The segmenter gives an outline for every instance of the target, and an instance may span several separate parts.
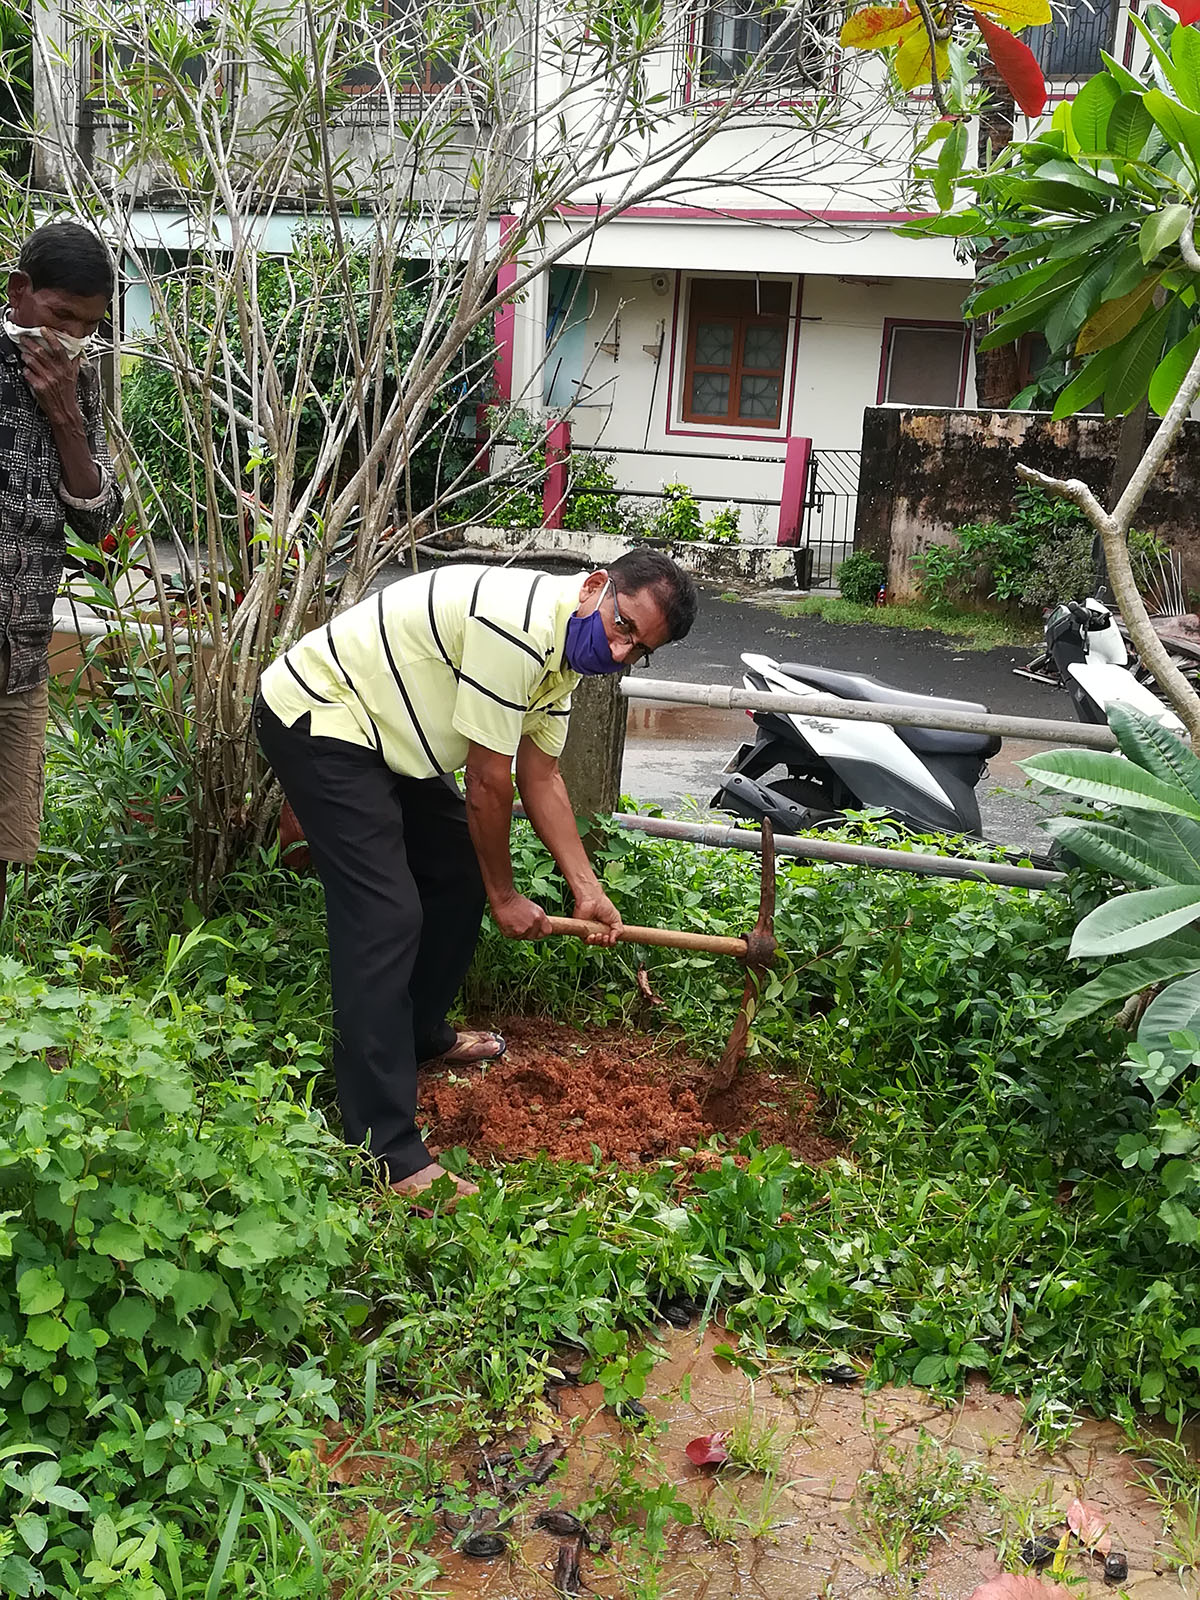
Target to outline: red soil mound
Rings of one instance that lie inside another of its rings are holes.
[[[426,1140],[435,1147],[465,1146],[475,1157],[517,1159],[543,1153],[560,1160],[589,1160],[595,1145],[603,1159],[626,1165],[652,1163],[683,1148],[695,1148],[719,1133],[733,1139],[755,1131],[765,1143],[782,1143],[803,1159],[820,1162],[834,1152],[836,1145],[812,1130],[815,1096],[786,1072],[770,1073],[746,1063],[730,1091],[706,1100],[707,1069],[690,1057],[640,1033],[616,1029],[578,1031],[550,1022],[514,1018],[501,1027],[510,1046],[504,1059],[478,1067],[436,1067],[422,1074],[420,1102]]]

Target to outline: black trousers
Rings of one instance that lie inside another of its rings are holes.
[[[311,736],[307,714],[288,729],[259,697],[253,713],[258,740],[303,828],[325,894],[335,1031],[333,1058],[345,1136],[349,1142],[368,1145],[392,1181],[408,1176],[432,1160],[416,1128],[417,1063],[448,1050],[456,1035],[445,1016],[466,975],[478,937],[486,899],[461,797],[452,778],[412,779],[395,774],[374,751],[335,739]]]

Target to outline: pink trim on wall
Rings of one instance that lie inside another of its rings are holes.
[[[818,221],[840,223],[874,223],[885,225],[922,219],[937,214],[929,211],[850,211],[800,208],[733,208],[721,210],[690,206],[667,206],[645,205],[625,208],[594,205],[564,205],[557,209],[562,218],[607,216],[613,219],[716,221]]]
[[[881,351],[877,388],[876,405],[885,404],[890,343],[893,330],[897,327],[925,327],[959,331],[963,337],[963,348],[956,405],[964,405],[971,347],[966,322],[908,317],[884,318],[882,330]]]
[[[787,444],[780,501],[777,542],[781,546],[795,546],[800,544],[803,530],[803,517],[812,445],[811,437],[791,437]]]
[[[545,455],[547,470],[543,493],[543,526],[548,529],[561,529],[563,525],[563,514],[568,491],[568,459],[570,452],[570,425],[566,420],[561,420],[550,424],[547,430]]]
[[[764,444],[785,444],[791,433],[795,397],[804,284],[804,275],[792,275],[796,281],[795,310],[789,320],[794,322],[794,326],[786,408],[781,406],[781,423],[773,430],[750,427],[721,431],[704,429],[677,421],[674,411],[675,376],[679,352],[680,309],[684,274],[677,272],[673,311],[664,432],[668,435],[687,438],[727,439],[745,444],[751,439]],[[708,276],[730,277],[734,274],[704,274],[688,273],[688,280]],[[788,278],[789,274],[763,274],[777,281]]]
[[[516,306],[512,300],[507,300],[496,312],[494,322],[494,335],[497,351],[493,372],[496,400],[501,403],[511,403],[512,391]],[[517,278],[518,269],[516,261],[508,261],[501,264],[497,272],[497,292],[502,294],[511,289]],[[500,217],[500,242],[502,246],[515,227],[517,219],[512,214]]]

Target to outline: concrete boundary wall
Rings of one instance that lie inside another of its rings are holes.
[[[1106,501],[1121,422],[1086,416],[1056,422],[1045,412],[939,410],[884,406],[868,408],[864,416],[863,449],[854,546],[875,552],[888,566],[890,593],[900,600],[915,592],[911,556],[928,545],[951,543],[956,528],[970,522],[1005,518],[1020,482],[1015,471],[1017,461],[1054,476],[1081,478]],[[1158,533],[1182,554],[1186,584],[1200,588],[1200,423],[1189,422],[1146,498],[1137,526]]]

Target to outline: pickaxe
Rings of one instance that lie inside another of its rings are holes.
[[[744,962],[747,970],[741,1005],[726,1047],[707,1089],[711,1096],[730,1086],[743,1056],[761,982],[777,951],[773,925],[775,905],[775,864],[772,825],[765,819],[762,826],[761,884],[758,917],[753,929],[743,938],[625,925],[618,936],[619,942],[706,952],[737,957]],[[552,916],[548,918],[553,933],[583,937],[602,930],[602,924],[569,917]]]

